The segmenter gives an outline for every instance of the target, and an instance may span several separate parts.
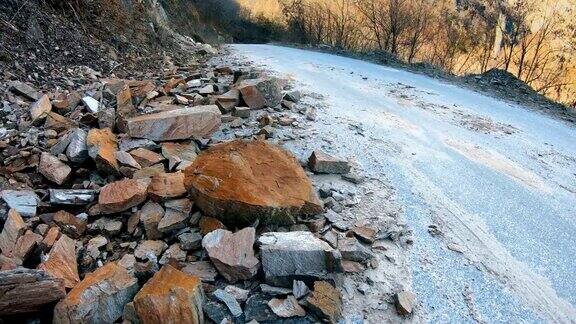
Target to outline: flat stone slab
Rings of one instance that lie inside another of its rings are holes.
[[[198,139],[208,137],[217,130],[221,122],[221,114],[219,108],[215,105],[208,105],[206,106],[198,106],[178,109],[140,116],[135,117],[127,120],[128,133],[131,137],[142,138],[158,141],[165,141],[194,138]]]
[[[293,280],[301,280],[310,282],[319,279],[332,277],[333,273],[341,273],[341,258],[340,253],[324,241],[315,237],[311,232],[301,231],[293,232],[272,232],[264,233],[258,240],[260,247],[261,256],[266,282],[272,285],[292,288],[293,284]]]
[[[30,190],[4,190],[0,192],[0,196],[7,204],[10,208],[14,209],[23,217],[31,217],[36,216],[38,204],[40,200],[38,196],[34,191]]]

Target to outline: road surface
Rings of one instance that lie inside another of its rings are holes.
[[[330,143],[331,153],[355,159],[364,173],[374,178],[386,178],[395,189],[403,210],[404,220],[414,233],[414,243],[407,255],[413,290],[417,293],[421,318],[430,322],[576,322],[576,128],[538,113],[421,75],[334,55],[268,45],[233,45],[233,50],[237,55],[281,76],[291,78],[305,92],[319,94],[322,98],[313,139]],[[440,235],[431,235],[429,225],[437,225]],[[302,154],[312,148],[293,148]]]

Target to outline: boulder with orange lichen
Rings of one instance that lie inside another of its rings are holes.
[[[190,167],[185,170],[185,185],[191,194],[197,206],[206,214],[221,219],[224,223],[242,226],[251,224],[258,220],[263,224],[291,225],[295,223],[298,216],[323,213],[322,203],[317,196],[311,182],[294,156],[278,146],[264,141],[247,141],[237,140],[215,146],[201,153]]]

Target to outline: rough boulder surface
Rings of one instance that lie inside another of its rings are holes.
[[[165,265],[142,288],[134,298],[134,307],[141,323],[145,324],[168,323],[189,323],[193,324],[204,323],[204,318],[202,308],[204,297],[201,281],[198,277],[192,276],[176,269],[169,265]]]
[[[138,289],[138,284],[136,278],[129,274],[126,269],[113,262],[111,262],[89,274],[77,285],[69,292],[67,296],[56,305],[54,312],[54,316],[53,323],[112,323],[121,317],[124,307],[134,296]]]
[[[209,136],[219,128],[221,121],[221,115],[220,111],[216,105],[210,105],[208,106],[197,106],[189,108],[183,108],[152,114],[139,116],[132,118],[127,121],[129,135],[133,137],[142,138],[159,141],[164,141],[194,138],[200,139]]]
[[[226,223],[248,225],[259,219],[262,224],[294,224],[297,216],[304,214],[315,214],[323,212],[323,208],[308,178],[294,156],[277,146],[263,141],[247,141],[237,140],[231,142],[217,145],[200,154],[191,166],[185,170],[185,186],[191,192],[195,202],[206,214],[219,218]]]
[[[249,79],[241,82],[238,88],[245,103],[252,109],[260,109],[266,107],[275,107],[281,104],[282,98],[282,92],[278,80],[271,78],[269,79]]]

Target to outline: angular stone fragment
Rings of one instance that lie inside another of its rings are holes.
[[[94,128],[89,130],[86,140],[89,156],[95,161],[98,169],[104,172],[116,173],[118,170],[118,164],[114,153],[118,150],[117,138],[116,137],[109,128],[99,129]]]
[[[36,216],[37,208],[40,199],[34,191],[30,190],[2,190],[0,193],[0,197],[5,201],[9,208],[16,210],[22,217],[32,217]]]
[[[140,204],[146,200],[148,186],[150,182],[148,179],[126,179],[110,183],[102,188],[100,192],[98,203],[100,206],[102,213],[108,214],[120,212],[131,208]]]
[[[229,112],[240,103],[240,94],[239,90],[235,89],[233,89],[221,95],[215,96],[215,100],[216,104],[220,109],[222,113],[226,113]]]
[[[8,215],[1,233],[0,234],[0,249],[1,253],[8,256],[11,255],[15,247],[17,241],[20,236],[23,235],[27,227],[19,213],[14,209],[9,209]]]
[[[278,146],[262,141],[237,141],[217,145],[201,153],[190,167],[185,170],[185,186],[191,193],[195,202],[204,213],[219,218],[227,224],[250,225],[258,218],[262,224],[274,224],[289,225],[294,224],[297,216],[305,214],[315,214],[323,212],[323,207],[303,169],[293,156]]]
[[[51,276],[44,271],[24,268],[13,269],[15,270],[4,271],[0,271],[0,316],[27,313],[38,311],[41,306],[57,301],[64,297],[66,293],[63,280],[59,278],[55,278]]]
[[[227,306],[233,317],[238,318],[242,315],[243,312],[241,307],[237,300],[230,294],[224,290],[220,289],[217,289],[213,294],[214,297],[222,302]]]
[[[110,262],[91,273],[87,274],[83,281],[74,287],[65,298],[58,303],[54,310],[54,314],[53,323],[113,323],[121,317],[124,307],[135,295],[138,290],[138,283],[136,278],[127,272],[129,271],[114,262]]]
[[[250,117],[251,109],[248,107],[235,107],[232,114],[233,116],[243,118],[248,118]]]
[[[144,148],[138,148],[134,150],[133,150],[129,153],[138,163],[141,167],[148,167],[158,163],[164,160],[163,156],[159,154]]]
[[[194,138],[198,139],[209,136],[220,127],[220,119],[221,113],[217,106],[211,105],[209,106],[198,106],[162,112],[154,114],[144,115],[132,118],[127,121],[128,133],[131,137],[145,138],[158,141],[165,141]]]
[[[204,282],[214,282],[215,278],[218,274],[216,269],[212,265],[209,261],[199,261],[193,262],[185,263],[181,270],[186,273],[200,278]]]
[[[31,100],[38,100],[43,95],[37,91],[37,90],[26,84],[22,82],[18,81],[12,81],[8,83],[9,87],[9,90],[19,95],[21,95]]]
[[[76,252],[75,245],[75,241],[65,235],[61,235],[60,239],[55,243],[48,255],[48,259],[39,266],[39,269],[44,270],[54,277],[63,279],[65,284],[66,288],[73,288],[80,281],[78,271]]]
[[[119,162],[120,166],[125,166],[130,167],[136,169],[141,169],[142,167],[131,154],[123,151],[117,151],[115,154],[116,160]]]
[[[181,172],[174,173],[162,173],[155,175],[151,178],[150,186],[148,188],[148,193],[152,199],[157,200],[157,201],[180,197],[186,194],[186,189],[184,186],[184,174]]]
[[[89,189],[49,189],[50,197],[50,203],[54,204],[71,205],[84,205],[88,204],[92,202],[96,199],[96,194],[95,190]]]
[[[302,298],[303,297],[309,293],[309,289],[306,284],[303,281],[295,280],[293,282],[293,295],[298,299]]]
[[[56,157],[48,153],[44,152],[41,154],[40,161],[38,167],[38,171],[45,177],[49,180],[61,186],[69,177],[71,173],[72,169],[67,165]]]
[[[413,292],[409,291],[402,291],[398,293],[397,293],[395,297],[396,297],[395,304],[398,314],[403,315],[407,315],[412,313],[414,305],[415,305],[416,301],[416,296]]]
[[[150,260],[158,257],[169,247],[164,241],[158,240],[144,240],[146,241],[141,241],[137,247],[134,252],[134,256],[139,259],[146,259]]]
[[[168,161],[170,170],[174,169],[178,164],[184,163],[188,164],[195,160],[199,151],[198,146],[193,142],[187,144],[185,143],[172,143],[168,142],[162,144],[162,154]]]
[[[246,301],[251,291],[243,289],[237,287],[233,285],[229,285],[224,288],[225,292],[226,292],[231,295],[238,301],[242,302]]]
[[[14,249],[12,253],[14,257],[23,263],[28,259],[36,247],[39,245],[43,238],[42,236],[33,232],[28,229],[24,235],[20,236],[16,242]]]
[[[153,278],[148,281],[133,299],[134,307],[139,318],[142,324],[152,324],[169,322],[174,323],[184,323],[199,324],[204,323],[204,318],[202,308],[204,297],[201,282],[198,277],[191,276],[168,265],[164,265],[160,271],[155,274]]]
[[[59,211],[54,214],[53,221],[61,228],[61,232],[74,238],[79,238],[85,231],[87,227],[86,221],[80,218],[79,218],[72,214],[65,211]]]
[[[49,112],[46,117],[46,120],[44,124],[44,129],[50,129],[54,130],[58,132],[66,131],[67,130],[78,126],[77,123],[69,119],[54,112]]]
[[[160,264],[165,264],[169,262],[178,261],[185,261],[187,254],[186,250],[181,249],[180,243],[174,243],[164,252],[160,260],[159,261]]]
[[[158,239],[162,237],[162,233],[158,229],[158,224],[164,215],[164,210],[161,205],[153,201],[149,201],[145,204],[144,204],[139,212],[140,214],[140,220],[144,227],[146,233],[146,237],[150,240],[154,240]]]
[[[326,319],[333,323],[338,322],[342,316],[342,299],[339,291],[326,281],[318,281],[314,283],[314,290],[307,300],[309,307],[318,317]]]
[[[66,150],[66,154],[70,161],[77,163],[81,163],[85,161],[88,156],[88,148],[86,142],[87,137],[87,133],[83,130],[78,128],[71,133],[69,138],[70,142]]]
[[[239,84],[238,89],[240,92],[245,103],[252,109],[260,109],[266,107],[276,107],[281,103],[282,97],[281,88],[277,80],[272,78],[270,79],[252,79],[244,80]]]
[[[303,280],[305,279],[309,281],[320,278],[333,278],[333,274],[341,271],[341,259],[340,254],[327,243],[317,238],[311,232],[299,231],[294,232],[268,232],[260,236],[259,241],[262,261],[266,282],[275,285],[287,287],[292,287],[294,279]]]
[[[233,283],[239,280],[246,280],[255,276],[258,270],[260,263],[258,259],[254,256],[253,246],[255,238],[255,228],[249,227],[234,233],[226,230],[220,229],[211,232],[203,238],[202,245],[206,250],[208,255],[221,275],[225,277],[228,281]]]
[[[203,238],[199,231],[195,229],[194,228],[192,232],[188,232],[178,235],[178,239],[181,245],[181,248],[187,251],[189,251],[197,249],[201,247]]]
[[[200,218],[199,223],[199,227],[202,234],[205,235],[215,230],[220,229],[226,229],[225,225],[217,219],[216,218],[204,216]]]
[[[55,243],[60,237],[60,232],[59,227],[54,226],[50,228],[44,237],[40,244],[40,249],[41,247],[42,251],[47,252],[52,248]]]
[[[186,222],[188,218],[188,215],[180,212],[169,209],[167,209],[163,218],[159,221],[158,226],[158,230],[163,233],[169,233],[187,227]]]
[[[110,236],[114,236],[120,234],[122,229],[122,223],[121,221],[105,217],[102,217],[97,220],[89,225],[89,229],[92,230],[100,231]]]
[[[372,254],[369,249],[362,245],[357,239],[353,238],[338,239],[338,248],[340,251],[344,260],[359,262],[365,262],[372,258]]]
[[[308,160],[308,164],[311,170],[316,173],[337,174],[344,174],[350,172],[350,166],[348,161],[340,159],[330,155],[316,149],[311,155]]]
[[[285,299],[274,298],[268,302],[268,306],[271,308],[274,313],[280,317],[285,318],[296,317],[294,316],[302,317],[306,315],[305,310],[298,304],[298,300],[294,296],[290,295]]]
[[[86,96],[82,98],[82,101],[87,110],[92,113],[98,113],[100,107],[100,103],[95,99],[94,98],[89,96]]]
[[[52,105],[48,96],[46,95],[41,95],[43,96],[30,106],[30,115],[33,122],[34,122],[42,118],[45,118],[47,114],[51,111],[52,107]]]
[[[100,250],[99,249],[107,244],[108,244],[108,240],[103,236],[99,235],[89,240],[87,245],[86,246],[86,250],[90,256],[94,259],[98,258],[100,254]]]

